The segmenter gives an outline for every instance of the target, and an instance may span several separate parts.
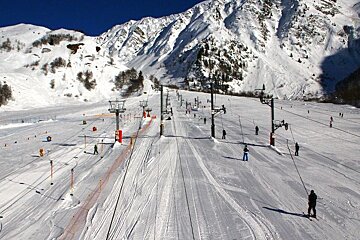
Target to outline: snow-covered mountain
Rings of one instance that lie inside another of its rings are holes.
[[[61,104],[65,102],[84,101],[98,101],[117,94],[113,91],[114,85],[114,76],[127,68],[109,56],[109,51],[97,45],[94,38],[85,36],[83,33],[62,29],[52,31],[46,28],[25,24],[14,25],[0,29],[1,40],[0,47],[0,82],[8,84],[11,88],[14,101],[10,101],[9,105],[13,107],[24,108],[35,106],[44,106],[48,105]]]
[[[137,21],[130,21],[124,24],[115,26],[98,37],[88,37],[79,32],[62,29],[54,31],[41,27],[23,24],[0,28],[0,81],[11,86],[15,101],[9,104],[36,105],[64,102],[65,100],[96,101],[118,94],[114,89],[114,79],[122,70],[133,67],[147,76],[155,75],[162,83],[186,88],[204,90],[209,87],[209,81],[213,79],[222,92],[242,93],[258,89],[264,84],[268,92],[279,98],[317,98],[333,91],[337,83],[347,77],[360,66],[360,17],[360,4],[358,0],[225,0],[209,0],[198,4],[185,12],[159,18],[148,17]],[[36,104],[32,98],[35,94],[41,96]]]
[[[267,0],[263,1],[247,0],[211,0],[205,1],[182,13],[157,19],[145,18],[139,21],[131,21],[125,24],[116,26],[100,36],[103,45],[110,50],[111,54],[120,58],[129,65],[141,69],[146,73],[151,73],[169,83],[188,84],[190,88],[206,88],[209,74],[225,89],[233,92],[252,91],[265,83],[266,89],[277,97],[286,98],[318,97],[332,91],[336,83],[352,73],[360,64],[358,37],[359,18],[358,13],[359,5],[357,0],[301,0]]]

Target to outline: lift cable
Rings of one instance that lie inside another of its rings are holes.
[[[133,147],[132,147],[128,162],[126,165],[125,174],[124,172],[124,177],[123,177],[120,189],[113,213],[112,217],[107,233],[106,240],[110,239],[110,233],[111,229],[115,216],[115,215],[122,191],[126,177],[130,164],[130,162],[132,158],[133,152],[135,148],[136,143],[138,134],[139,134],[140,128],[137,131],[136,137],[134,141]],[[141,124],[141,119],[140,122]]]
[[[290,155],[291,158],[293,162],[297,172],[304,188],[307,196],[308,196],[308,192],[305,185],[303,180],[301,176],[297,166],[293,157],[288,143],[288,138],[287,140],[287,147],[289,151]]]

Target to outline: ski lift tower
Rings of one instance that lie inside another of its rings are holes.
[[[287,129],[288,131],[288,123],[287,123],[283,120],[281,121],[277,120],[275,122],[274,115],[274,100],[273,96],[264,96],[265,87],[264,83],[262,89],[254,89],[256,90],[260,90],[260,101],[262,104],[266,104],[271,107],[271,126],[270,141],[270,145],[275,146],[275,130],[277,130],[279,128],[284,126],[286,131]]]
[[[211,80],[210,84],[211,88],[211,135],[214,139],[215,137],[215,116],[219,114],[222,110],[225,115],[226,113],[226,109],[224,105],[223,104],[221,108],[215,106],[214,103],[214,89],[214,84]]]
[[[141,100],[140,103],[140,107],[142,107],[143,111],[143,116],[145,119],[146,115],[146,108],[148,105],[148,101],[146,100]]]
[[[164,131],[164,118],[163,114],[164,116],[163,105],[163,85],[160,85],[160,118],[161,116],[160,125],[160,136],[162,136]]]
[[[215,114],[214,106],[213,91],[213,82],[210,82],[211,86],[211,135],[214,139],[215,137],[215,118],[214,120]]]
[[[166,102],[166,109],[167,109],[169,105],[170,107],[170,99],[169,95],[169,91],[167,88]]]
[[[115,99],[117,100],[109,100],[110,108],[107,110],[111,113],[115,113],[116,117],[116,133],[119,129],[119,115],[120,113],[124,113],[126,109],[124,106],[125,106],[125,100],[121,100]]]
[[[148,107],[146,107],[145,110],[147,114],[147,117],[150,117],[150,113],[152,110],[152,108]]]

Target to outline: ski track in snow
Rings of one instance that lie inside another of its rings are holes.
[[[217,105],[226,104],[229,113],[215,117],[217,137],[223,128],[227,130],[227,139],[213,139],[209,138],[211,121],[203,124],[203,117],[209,118],[209,104],[205,104],[208,94],[179,91],[192,101],[197,94],[206,107],[187,115],[176,99],[175,92],[170,92],[174,114],[171,120],[165,121],[165,135],[159,139],[159,117],[153,120],[147,130],[139,135],[134,146],[132,157],[116,169],[82,219],[72,237],[82,239],[105,239],[127,165],[128,170],[110,233],[110,239],[315,239],[356,239],[359,220],[360,196],[356,191],[360,186],[358,175],[360,171],[356,159],[360,153],[357,147],[360,119],[358,110],[335,105],[281,101],[276,102],[275,119],[284,119],[291,124],[291,132],[281,128],[276,131],[276,150],[268,146],[269,121],[270,109],[256,99],[240,98],[217,95]],[[32,237],[39,239],[60,239],[71,219],[84,205],[88,195],[94,193],[102,177],[130,142],[130,135],[138,129],[139,119],[125,120],[121,122],[124,133],[124,144],[110,148],[114,125],[114,118],[89,118],[87,126],[81,126],[81,117],[75,113],[64,118],[58,117],[57,121],[28,125],[20,132],[15,128],[0,128],[0,133],[5,133],[0,140],[1,151],[4,159],[0,179],[2,185],[0,192],[3,197],[0,202],[0,239],[28,239]],[[295,161],[304,180],[307,189],[315,189],[318,196],[319,221],[311,221],[299,215],[307,208],[304,191],[289,155],[286,145],[288,140],[300,142],[300,155]],[[69,196],[70,168],[76,168],[74,196]],[[158,93],[147,98],[157,116],[159,106]],[[93,145],[105,139],[101,157],[92,155]],[[248,162],[241,161],[242,149],[244,142],[250,146],[250,158]],[[54,186],[50,186],[49,160],[55,161]],[[44,158],[30,157],[42,146],[49,150]],[[139,98],[129,99],[128,111],[140,111],[136,106]],[[334,116],[334,128],[328,128],[329,116]],[[260,126],[260,135],[254,136],[254,125]],[[54,137],[52,143],[43,141],[48,134]],[[84,143],[84,134],[89,136],[86,149]],[[25,139],[36,132],[38,138]],[[338,112],[344,112],[345,118],[337,117]],[[95,124],[98,128],[97,133],[90,130]],[[74,113],[80,109],[74,106]],[[12,118],[11,112],[5,116]]]
[[[190,142],[187,140],[186,142],[190,147],[196,159],[202,170],[210,182],[216,189],[224,198],[238,213],[244,219],[247,224],[247,225],[252,231],[252,232],[254,239],[273,239],[271,232],[271,230],[268,226],[256,219],[252,216],[244,209],[239,206],[236,202],[220,185],[212,176],[211,174],[206,167],[202,159],[199,155],[199,154]]]

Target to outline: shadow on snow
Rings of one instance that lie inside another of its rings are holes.
[[[291,215],[294,216],[307,218],[307,216],[302,213],[298,213],[290,212],[277,208],[263,207],[265,209],[276,212],[283,214]]]

